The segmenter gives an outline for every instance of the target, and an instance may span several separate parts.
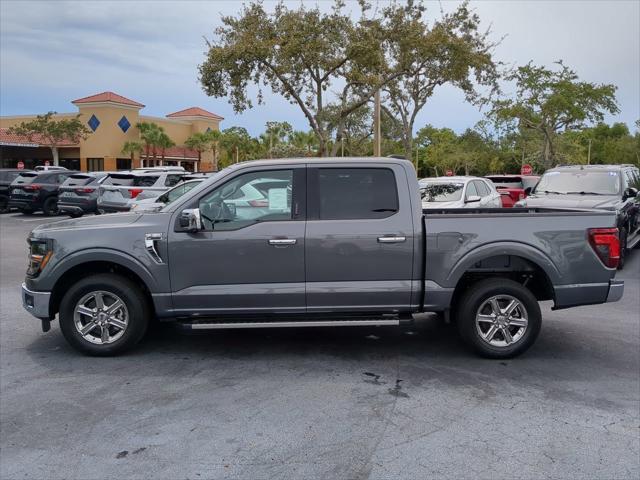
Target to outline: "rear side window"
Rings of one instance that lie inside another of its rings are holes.
[[[319,208],[318,215],[320,220],[376,219],[389,217],[398,211],[399,205],[395,176],[392,170],[381,168],[320,168],[318,172],[318,190]]]
[[[176,185],[180,180],[182,177],[181,175],[169,174],[166,178],[165,182],[165,186],[171,187]]]

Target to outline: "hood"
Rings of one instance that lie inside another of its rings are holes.
[[[596,209],[615,210],[619,200],[617,196],[602,195],[560,194],[553,194],[535,195],[528,196],[525,200],[527,207],[550,207],[563,208]]]
[[[115,214],[109,214],[83,217],[76,219],[69,219],[40,225],[34,229],[30,234],[36,237],[45,235],[50,232],[65,230],[78,229],[103,228],[120,227],[127,225],[133,224],[141,218],[141,214],[129,213],[119,213]]]
[[[422,209],[439,209],[458,208],[462,208],[465,204],[460,200],[456,201],[442,202],[422,202]]]

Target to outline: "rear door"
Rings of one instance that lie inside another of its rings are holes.
[[[307,311],[311,313],[340,311],[365,312],[396,312],[407,308],[410,303],[412,282],[414,231],[406,174],[401,166],[393,164],[386,165],[357,163],[340,165],[332,164],[308,166],[308,212],[305,255],[306,269]]]

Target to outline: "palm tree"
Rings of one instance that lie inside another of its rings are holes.
[[[162,131],[157,139],[157,144],[159,148],[160,146],[161,152],[161,165],[163,165],[165,157],[166,149],[175,146],[175,142],[173,142],[169,136],[163,131]]]
[[[136,154],[140,154],[144,148],[141,142],[135,141],[128,141],[124,143],[121,152],[126,155],[129,154],[131,159],[131,166],[133,169],[134,163],[134,158]]]
[[[186,147],[196,151],[198,154],[198,165],[200,165],[202,153],[204,151],[209,147],[210,143],[210,139],[209,134],[200,132],[196,132],[186,139],[184,143]]]
[[[148,162],[150,151],[153,151],[153,163],[155,166],[155,163],[157,152],[156,148],[160,145],[162,136],[164,133],[164,129],[156,124],[151,122],[140,122],[136,124],[136,126],[140,132],[140,137],[144,144],[146,161]],[[144,166],[141,160],[141,167]]]
[[[317,143],[317,139],[315,133],[312,131],[307,132],[301,131],[295,131],[290,134],[288,138],[290,143],[299,148],[307,150],[307,156],[312,156],[312,149],[316,147]]]
[[[218,130],[210,130],[204,134],[207,136],[208,142],[213,154],[213,171],[217,171],[217,166],[218,162],[217,160],[219,143],[220,143],[222,136],[221,132]]]

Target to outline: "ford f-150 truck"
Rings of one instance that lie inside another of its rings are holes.
[[[623,295],[623,281],[614,279],[620,251],[614,212],[541,209],[496,209],[422,210],[416,174],[410,161],[388,158],[272,159],[241,163],[224,169],[157,213],[127,213],[62,221],[35,228],[28,237],[30,262],[22,292],[24,308],[41,320],[44,332],[57,315],[63,335],[76,349],[91,355],[112,355],[130,348],[142,338],[150,321],[171,320],[188,329],[387,325],[409,324],[418,312],[438,312],[455,322],[463,339],[482,356],[504,358],[520,354],[533,344],[541,328],[540,300],[552,300],[556,309],[615,301]],[[253,193],[247,201],[247,185]]]

